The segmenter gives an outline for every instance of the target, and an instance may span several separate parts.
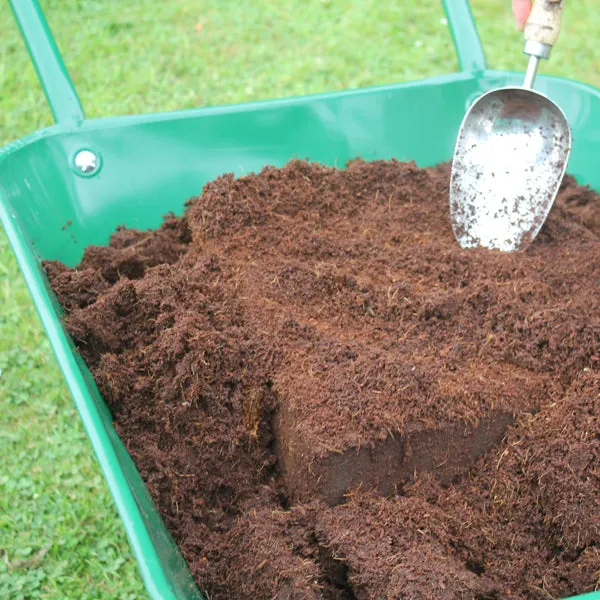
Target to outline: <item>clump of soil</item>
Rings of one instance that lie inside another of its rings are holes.
[[[542,232],[525,253],[504,254],[482,249],[461,250],[451,232],[448,205],[449,165],[422,169],[409,162],[356,160],[339,170],[298,160],[237,179],[227,174],[206,185],[200,196],[188,201],[183,217],[168,216],[158,231],[117,230],[107,248],[89,247],[75,270],[54,262],[45,263],[52,287],[65,310],[65,324],[113,413],[115,425],[199,585],[211,600],[242,598],[351,600],[417,598],[560,598],[597,588],[600,577],[600,300],[600,196],[567,176]]]

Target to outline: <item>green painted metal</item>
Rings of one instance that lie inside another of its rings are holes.
[[[486,61],[484,52],[468,2],[462,0],[458,1],[454,0],[443,0],[444,8],[450,24],[450,30],[457,55],[460,69],[465,72],[479,72],[486,70]]]
[[[27,46],[56,123],[73,121],[78,123],[84,119],[84,113],[78,97],[41,8],[37,2],[11,0],[11,6],[17,22]]]
[[[11,0],[12,8],[58,124],[39,131],[0,149],[0,217],[29,289],[32,298],[66,380],[125,527],[149,595],[155,600],[203,599],[155,507],[132,460],[114,430],[108,410],[86,366],[82,362],[62,324],[61,310],[40,266],[42,259],[56,259],[75,266],[88,244],[105,244],[117,225],[145,228],[158,226],[168,210],[181,215],[184,201],[200,192],[204,183],[225,172],[248,173],[269,164],[279,166],[295,157],[341,166],[353,157],[411,159],[422,167],[451,159],[459,126],[468,106],[483,92],[504,85],[520,85],[523,74],[486,70],[483,50],[466,0],[444,0],[462,72],[411,83],[261,102],[156,114],[85,120],[83,111],[37,0]],[[573,147],[568,172],[600,191],[600,174],[596,157],[600,144],[600,91],[581,83],[541,75],[535,87],[561,105],[573,129]],[[81,177],[71,168],[74,154],[85,147],[102,156],[102,168],[94,177]],[[600,600],[599,592],[580,596],[577,600]]]

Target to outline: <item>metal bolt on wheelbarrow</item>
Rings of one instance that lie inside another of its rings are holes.
[[[462,71],[415,82],[268,101],[154,114],[87,120],[37,0],[11,0],[11,5],[57,124],[32,133],[0,150],[0,216],[42,322],[65,377],[125,527],[149,595],[156,600],[202,599],[176,544],[172,540],[132,460],[114,430],[110,414],[90,374],[62,325],[59,304],[49,288],[40,261],[57,260],[72,266],[78,263],[87,244],[105,244],[118,224],[141,228],[157,227],[167,212],[181,213],[184,200],[196,194],[205,183],[226,172],[240,173],[257,171],[268,164],[278,166],[299,155],[330,165],[343,164],[351,158],[412,160],[423,167],[450,160],[463,116],[474,100],[491,89],[521,84],[522,73],[488,70],[467,0],[443,1]],[[568,171],[582,183],[600,191],[600,170],[597,166],[597,132],[600,128],[600,89],[557,77],[540,76],[535,87],[562,107],[573,131],[573,142]],[[600,600],[600,592],[577,597]],[[61,227],[71,220],[69,232]]]

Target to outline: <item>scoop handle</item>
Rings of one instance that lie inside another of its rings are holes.
[[[552,47],[558,39],[560,32],[562,11],[564,0],[535,0],[524,29],[524,36],[526,41],[541,44]]]

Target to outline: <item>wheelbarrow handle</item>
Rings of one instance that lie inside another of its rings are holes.
[[[81,122],[85,117],[80,101],[68,73],[42,10],[37,0],[9,0],[11,8],[21,32],[56,123],[71,122]]]
[[[42,86],[56,123],[71,122],[81,122],[85,117],[83,109],[44,14],[37,0],[9,0],[14,15]],[[484,53],[471,12],[468,0],[442,0],[449,23],[461,70],[466,71],[476,71],[485,70],[486,64]]]
[[[463,71],[482,71],[486,69],[486,61],[484,52],[472,14],[468,0],[443,0],[443,4],[448,21],[460,68]]]

